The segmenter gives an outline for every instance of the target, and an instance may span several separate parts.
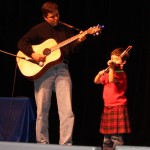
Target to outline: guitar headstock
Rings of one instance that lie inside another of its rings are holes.
[[[99,35],[104,27],[104,25],[99,25],[99,24],[96,26],[91,27],[87,30],[87,34],[90,34]]]

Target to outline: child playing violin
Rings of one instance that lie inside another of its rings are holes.
[[[111,58],[107,63],[108,67],[108,71],[106,73],[106,69],[101,71],[99,71],[94,80],[94,83],[99,84],[103,84],[104,86],[103,93],[104,107],[103,112],[101,118],[100,129],[100,133],[104,134],[103,145],[103,150],[114,150],[116,145],[123,145],[124,143],[124,136],[126,133],[130,133],[131,131],[128,112],[127,107],[127,99],[125,95],[126,90],[127,86],[127,79],[124,69],[123,71],[123,67],[126,63],[126,61],[129,56],[128,52],[122,57],[120,57],[124,50],[123,48],[115,48],[111,53]]]

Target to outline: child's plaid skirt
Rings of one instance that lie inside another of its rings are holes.
[[[103,134],[115,134],[126,133],[130,133],[131,131],[129,118],[127,108],[128,107],[125,105],[120,106],[109,106],[111,107],[105,106],[101,117],[100,130],[100,132]]]

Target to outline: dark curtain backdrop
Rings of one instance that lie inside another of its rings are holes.
[[[126,145],[150,146],[150,78],[150,22],[150,5],[149,0],[136,1],[127,1],[99,0],[95,1],[87,0],[57,0],[56,2],[61,6],[61,20],[79,29],[84,30],[99,24],[105,26],[102,32],[99,36],[87,35],[87,39],[83,44],[82,50],[77,54],[72,57],[72,61],[70,63],[70,68],[73,84],[73,108],[76,117],[73,136],[74,144],[79,145],[89,145],[100,146],[102,142],[103,137],[99,132],[100,118],[103,106],[102,93],[102,86],[94,84],[93,80],[98,71],[107,67],[106,63],[109,58],[111,50],[118,47],[122,47],[126,48],[129,44],[134,47],[130,50],[130,57],[125,67],[128,78],[128,87],[126,95],[128,99],[128,106],[132,129],[132,134],[126,136]],[[0,0],[0,49],[11,54],[16,54],[18,51],[17,46],[17,42],[21,36],[25,33],[34,25],[41,22],[43,20],[40,10],[41,6],[45,0]],[[30,97],[34,97],[33,90],[33,82],[26,79],[20,72],[17,67],[15,56],[0,52],[0,97],[16,97],[21,96]],[[55,96],[54,94],[52,108],[50,114],[50,120],[51,124],[50,129],[50,135],[52,143],[58,143],[58,116],[56,106]]]

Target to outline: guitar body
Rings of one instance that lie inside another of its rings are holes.
[[[29,59],[27,58],[32,59],[26,55],[21,51],[18,51],[16,59],[18,66],[22,74],[29,79],[32,80],[39,78],[48,68],[60,62],[61,60],[61,53],[60,49],[55,49],[57,50],[51,51],[52,52],[48,55],[47,56],[43,66],[42,67],[39,65],[33,62],[26,60]],[[42,43],[38,45],[33,45],[32,47],[35,52],[41,54],[43,54],[43,51],[48,48],[49,49],[54,46],[57,45],[56,41],[53,39],[49,39],[47,40]],[[27,59],[22,59],[22,58],[26,58]]]

